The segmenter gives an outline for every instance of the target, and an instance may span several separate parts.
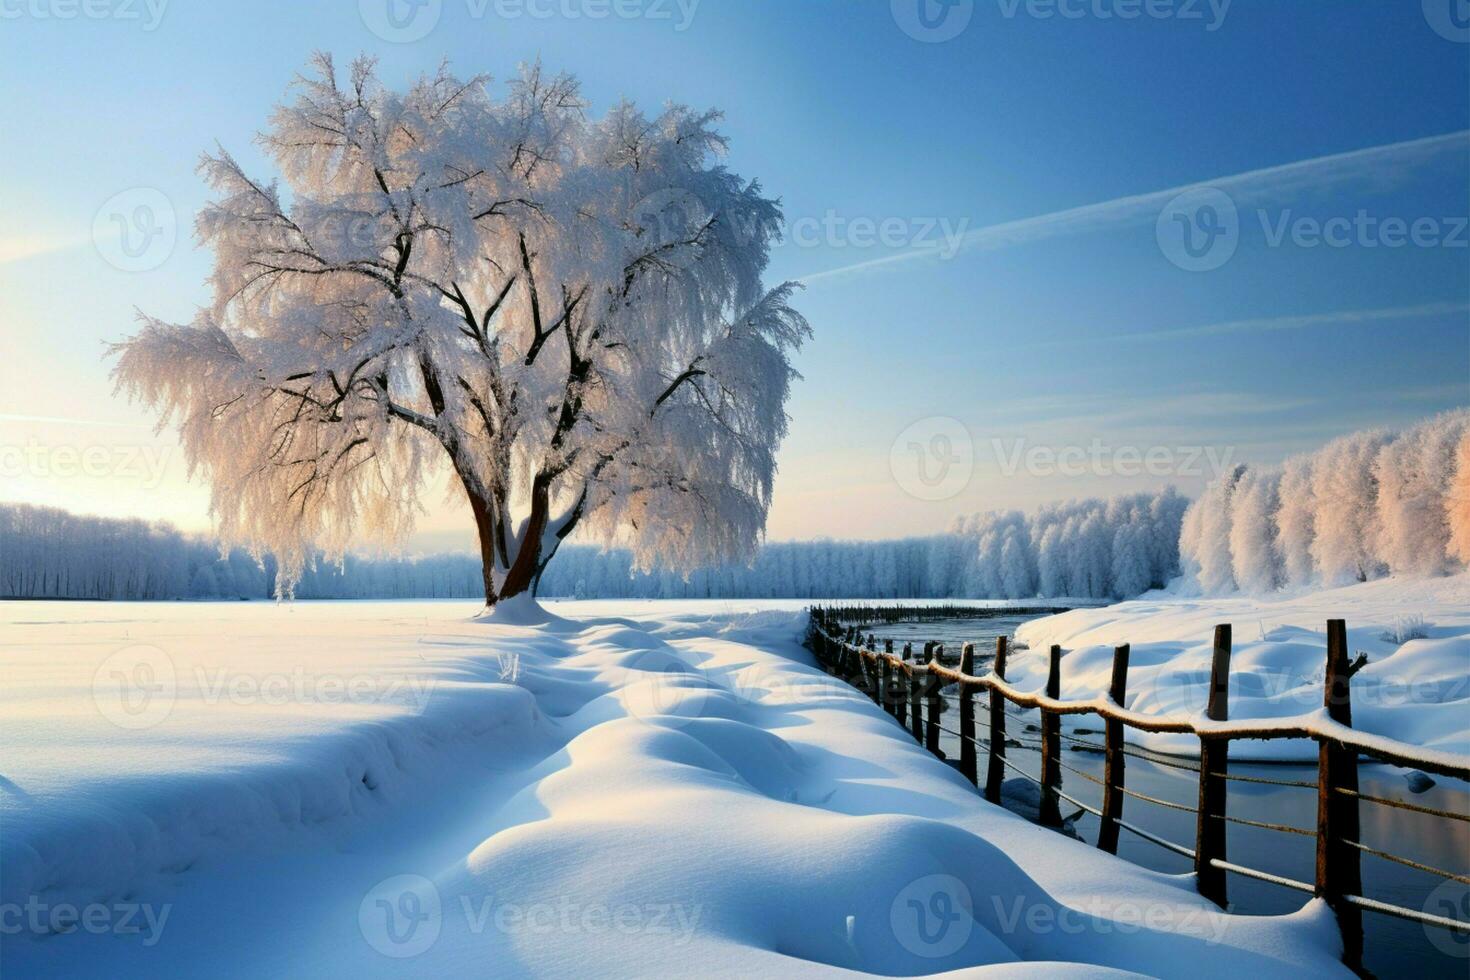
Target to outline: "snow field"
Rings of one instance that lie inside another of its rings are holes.
[[[78,927],[0,933],[0,963],[8,976],[106,971],[114,977],[205,970],[218,975],[729,975],[930,974],[981,967],[999,976],[1103,976],[1126,972],[1272,976],[1336,970],[1336,926],[1315,902],[1291,917],[1248,918],[1218,913],[1184,881],[1133,867],[990,806],[862,696],[820,673],[797,644],[801,614],[730,603],[563,604],[540,623],[472,622],[463,606],[407,603],[319,606],[14,604],[6,608],[3,744],[13,747],[0,770],[4,902],[48,909],[143,905],[164,923],[152,932]],[[165,657],[121,662],[126,683],[96,685],[100,668],[141,641]],[[139,677],[154,685],[148,704],[117,714]]]

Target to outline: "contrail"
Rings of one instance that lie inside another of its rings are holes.
[[[972,230],[961,239],[960,250],[993,250],[1063,235],[1086,233],[1110,228],[1151,223],[1168,202],[1183,192],[1211,187],[1228,193],[1237,205],[1253,204],[1365,180],[1383,183],[1456,151],[1470,151],[1470,129],[1319,157],[1097,203]],[[801,277],[807,283],[891,264],[936,257],[935,248],[916,248],[901,252]]]
[[[1003,349],[1008,351],[1051,348],[1069,348],[1089,343],[1143,342],[1247,333],[1259,333],[1315,329],[1325,327],[1398,321],[1413,318],[1470,314],[1470,301],[1445,301],[1406,306],[1373,308],[1241,319],[1182,327],[1108,335],[1094,335],[1010,345]]]

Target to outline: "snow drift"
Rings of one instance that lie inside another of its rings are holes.
[[[817,670],[796,641],[804,620],[797,604],[757,613],[751,604],[568,604],[538,627],[471,621],[452,606],[415,604],[169,606],[23,603],[10,605],[0,735],[10,747],[0,787],[5,907],[117,909],[138,904],[155,911],[153,934],[73,927],[4,935],[0,963],[7,975],[298,975],[701,976],[919,975],[981,966],[995,976],[1121,976],[1136,972],[1265,977],[1338,972],[1336,927],[1320,902],[1287,917],[1227,916],[1196,895],[1189,881],[1139,869],[986,804],[955,772],[927,754],[872,702]]]

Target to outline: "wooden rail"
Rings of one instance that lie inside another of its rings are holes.
[[[1456,821],[1470,821],[1470,815],[1359,793],[1357,773],[1358,756],[1470,781],[1470,758],[1429,750],[1351,729],[1351,678],[1366,659],[1348,660],[1345,620],[1328,620],[1323,715],[1273,722],[1266,720],[1230,721],[1228,713],[1231,626],[1215,627],[1208,705],[1202,720],[1141,714],[1124,708],[1130,647],[1115,648],[1109,690],[1090,700],[1060,699],[1062,649],[1050,647],[1046,685],[1041,692],[1020,691],[1005,680],[1009,649],[1006,637],[999,637],[990,674],[974,675],[974,646],[965,643],[957,670],[942,664],[943,645],[925,642],[922,659],[915,661],[910,643],[896,656],[889,640],[881,653],[871,633],[865,641],[854,624],[1013,615],[1028,609],[983,607],[848,606],[812,608],[810,644],[825,669],[863,690],[928,749],[942,758],[940,731],[949,732],[960,740],[959,772],[979,788],[978,748],[988,750],[985,798],[996,804],[1007,768],[1041,785],[1039,823],[1060,827],[1062,799],[1100,818],[1097,847],[1115,854],[1121,829],[1191,860],[1200,893],[1225,909],[1228,903],[1227,872],[1322,897],[1334,911],[1342,934],[1345,964],[1362,972],[1363,909],[1468,934],[1470,922],[1363,897],[1360,858],[1364,852],[1451,880],[1470,883],[1470,876],[1439,870],[1360,842],[1359,802],[1402,808]],[[1230,823],[1316,838],[1315,882],[1298,881],[1228,861],[1225,826]],[[1230,774],[1228,744],[1235,739],[1313,739],[1319,746],[1318,777],[1314,783]],[[1227,805],[1230,780],[1316,789],[1318,820],[1312,830],[1231,817]],[[1125,760],[1129,756],[1198,773],[1198,797],[1195,806],[1150,797],[1127,788]],[[1161,838],[1122,819],[1125,798],[1195,813],[1196,831],[1193,848]],[[1006,703],[1040,711],[1040,775],[1032,776],[1007,759]],[[1199,765],[1157,758],[1126,747],[1123,731],[1129,728],[1147,732],[1192,734],[1200,739]],[[1061,762],[1061,739],[1102,751],[1106,766],[1101,780]],[[1102,745],[1060,732],[1061,715],[1095,714],[1106,722]],[[1089,806],[1063,792],[1062,769],[1102,784],[1102,809]],[[945,685],[959,686],[959,731],[941,727]],[[981,690],[988,693],[986,738],[979,738],[974,696]]]

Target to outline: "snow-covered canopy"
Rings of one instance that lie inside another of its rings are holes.
[[[217,193],[196,220],[200,240],[215,251],[214,302],[187,326],[145,318],[140,334],[119,347],[118,385],[179,425],[184,452],[212,483],[214,515],[225,540],[278,555],[287,589],[317,547],[339,556],[356,537],[398,541],[410,530],[435,466],[450,464],[479,523],[488,599],[527,591],[573,525],[595,540],[626,540],[645,567],[660,558],[679,568],[747,556],[763,532],[792,372],[787,356],[810,331],[790,305],[791,283],[767,291],[760,281],[780,216],[777,203],[718,163],[725,141],[713,127],[718,115],[672,104],[652,118],[626,102],[591,120],[573,79],[528,66],[498,100],[480,76],[462,80],[443,68],[397,93],[381,84],[372,59],[358,59],[341,80],[329,56],[320,54],[260,138],[287,186],[255,180],[224,150],[205,156],[200,168]]]

